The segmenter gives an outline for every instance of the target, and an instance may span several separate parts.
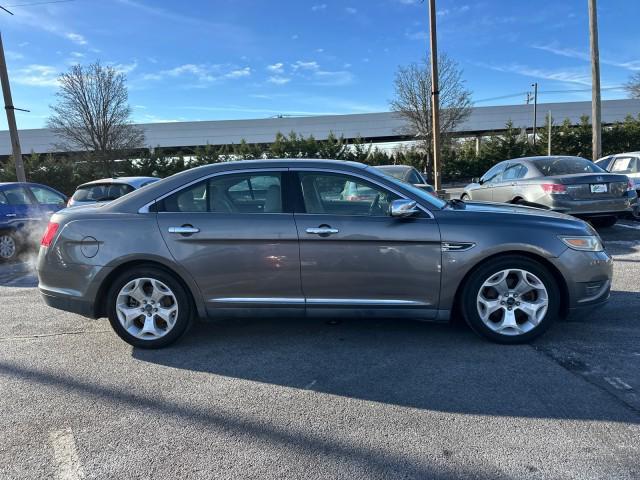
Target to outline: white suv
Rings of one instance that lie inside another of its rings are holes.
[[[600,159],[595,162],[597,165],[612,173],[617,173],[626,175],[634,185],[635,189],[640,197],[640,152],[627,152],[608,156]],[[640,220],[640,200],[633,211],[633,215],[636,220]]]

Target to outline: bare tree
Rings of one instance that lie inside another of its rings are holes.
[[[625,86],[625,88],[628,92],[631,98],[640,99],[640,71],[632,76],[628,82]]]
[[[117,155],[143,146],[144,140],[143,130],[131,124],[131,109],[128,103],[128,94],[125,76],[110,66],[103,66],[98,62],[86,66],[78,65],[72,66],[69,71],[59,76],[59,87],[56,105],[50,106],[53,112],[48,121],[48,126],[55,130],[62,143],[56,146],[62,150],[88,152],[91,159],[101,162],[106,174],[113,175],[113,162]]]
[[[398,69],[395,79],[395,97],[390,103],[391,109],[396,112],[407,121],[406,132],[415,135],[426,155],[423,167],[424,171],[430,171],[433,147],[431,140],[432,136],[431,95],[431,75],[428,58],[420,63],[414,63]],[[438,59],[439,81],[440,128],[441,138],[444,144],[451,139],[450,133],[469,116],[471,109],[471,92],[465,88],[461,70],[456,62],[445,54],[441,54]]]

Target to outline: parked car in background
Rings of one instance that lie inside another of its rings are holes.
[[[0,260],[7,261],[15,259],[23,248],[32,245],[37,245],[38,241],[45,229],[50,216],[57,211],[65,207],[66,203],[65,195],[47,186],[34,183],[0,183]]]
[[[68,205],[69,207],[73,206],[112,201],[135,190],[160,180],[159,178],[153,177],[144,177],[119,177],[97,180],[80,185],[69,200]]]
[[[466,187],[460,199],[511,203],[538,207],[586,218],[595,225],[605,227],[614,225],[619,216],[630,213],[638,201],[634,186],[625,175],[610,173],[589,160],[580,157],[566,156],[541,156],[506,160],[495,165],[477,181]]]
[[[640,197],[640,152],[630,152],[611,155],[600,159],[595,163],[611,173],[624,174],[632,181],[638,196]],[[640,200],[633,209],[632,215],[636,220],[640,220]]]
[[[579,309],[590,309],[605,303],[609,295],[613,264],[594,228],[577,218],[535,208],[441,200],[424,191],[360,163],[308,159],[247,161],[217,163],[182,172],[95,209],[66,209],[53,215],[42,241],[37,266],[40,290],[47,305],[95,318],[107,315],[116,334],[136,347],[158,348],[176,341],[185,331],[193,317],[258,316],[347,316],[447,320],[458,307],[472,328],[487,338],[500,343],[524,343],[543,333],[557,318]],[[339,195],[352,184],[375,195]]]
[[[423,175],[414,167],[406,165],[385,165],[374,167],[393,177],[422,189],[431,194],[437,197],[437,194],[434,187],[428,183]]]

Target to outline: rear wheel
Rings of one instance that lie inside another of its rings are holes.
[[[174,276],[161,269],[153,267],[144,267],[126,272],[117,278],[110,288],[107,299],[108,304],[107,309],[109,320],[116,333],[129,344],[142,348],[161,348],[174,342],[185,332],[191,321],[192,306],[188,292]]]
[[[537,261],[525,257],[509,256],[492,260],[481,266],[471,274],[463,288],[462,308],[466,321],[475,332],[494,342],[508,344],[525,343],[535,338],[547,330],[559,315],[560,298],[557,283],[549,271]]]
[[[615,216],[607,216],[603,217],[595,217],[590,219],[590,223],[595,227],[606,228],[612,227],[617,222],[618,218]]]
[[[13,233],[9,232],[4,232],[0,234],[0,259],[3,261],[10,261],[15,260],[18,254],[18,242],[16,237]]]

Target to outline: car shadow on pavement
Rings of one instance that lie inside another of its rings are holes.
[[[496,345],[479,338],[466,328],[407,320],[378,320],[352,319],[335,322],[317,319],[251,319],[198,324],[176,345],[162,350],[132,349],[134,358],[155,364],[307,390],[382,403],[447,412],[483,415],[618,421],[640,424],[640,415],[612,401],[604,391],[586,383],[577,375],[529,345],[512,346]],[[597,316],[580,318],[586,325],[597,320]]]

